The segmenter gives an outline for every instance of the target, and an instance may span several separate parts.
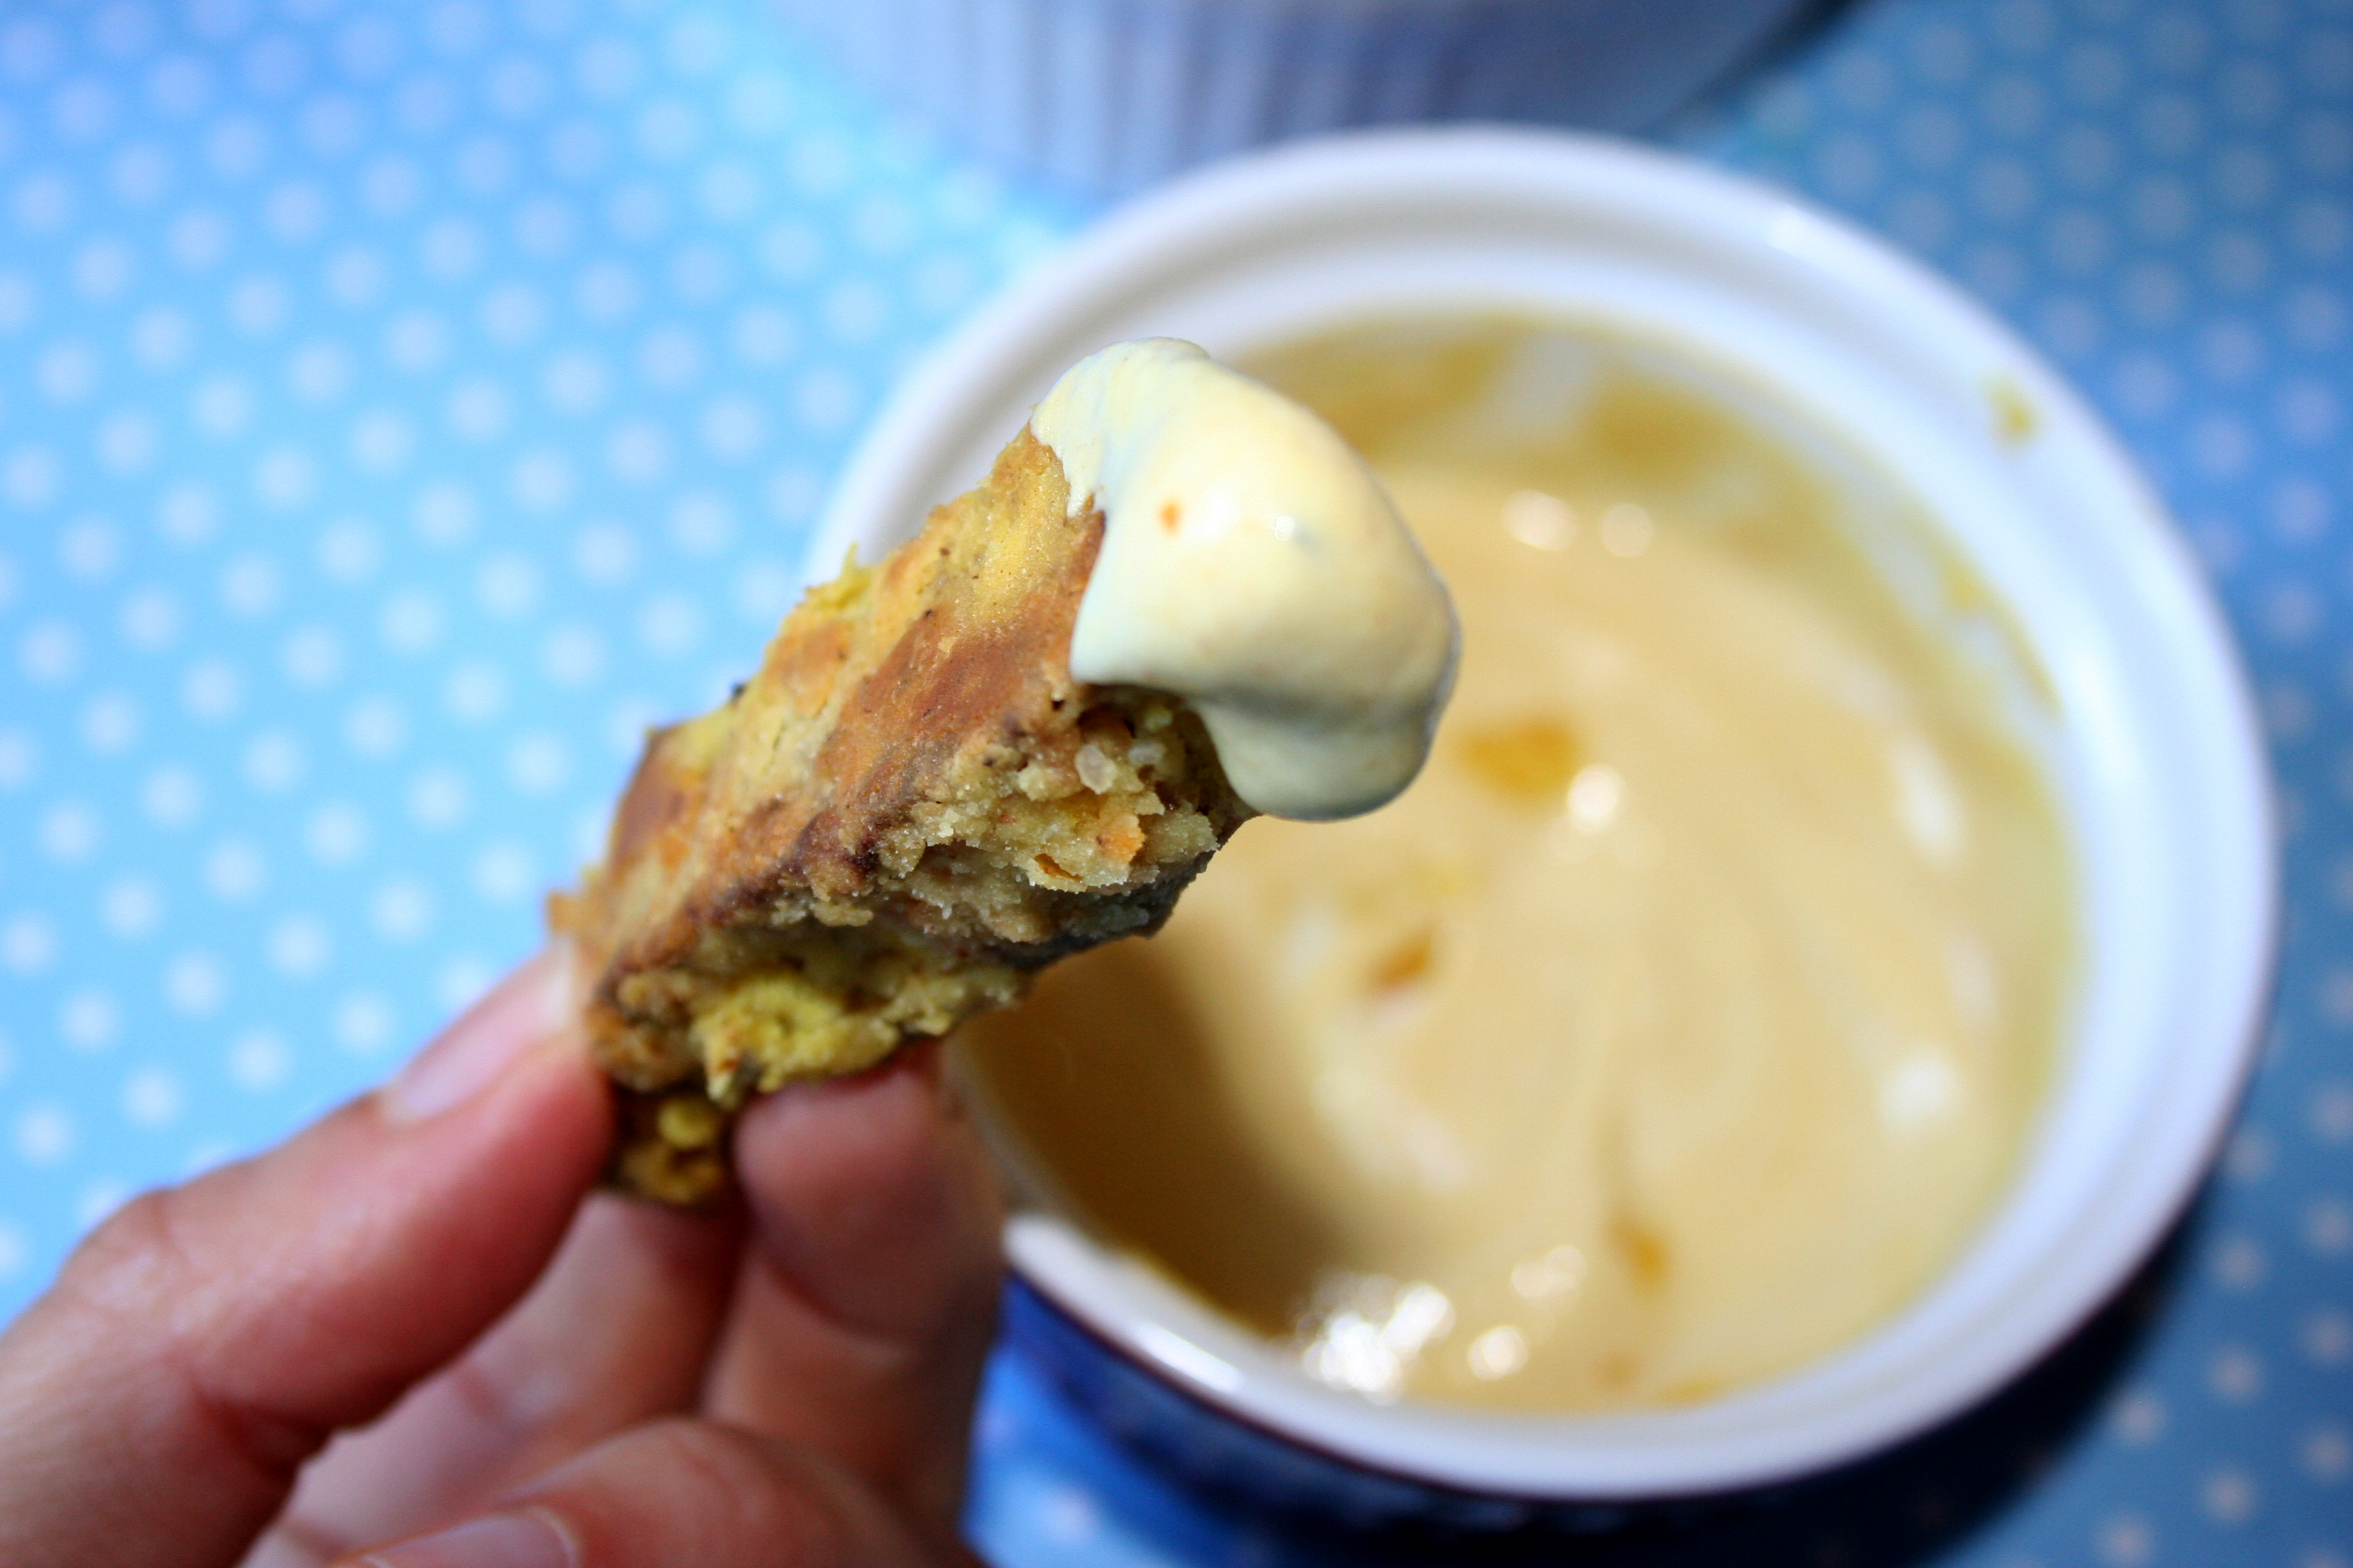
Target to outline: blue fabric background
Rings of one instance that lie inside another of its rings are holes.
[[[193,0],[178,5],[17,3],[0,8],[0,1313],[29,1300],[79,1231],[132,1191],[260,1144],[376,1078],[538,937],[538,894],[585,858],[645,722],[713,700],[782,613],[811,514],[857,430],[913,355],[1088,214],[964,161],[844,89],[752,1]],[[2353,6],[2345,0],[1866,0],[1832,15],[1667,134],[1686,150],[1801,190],[1926,258],[2006,315],[2089,391],[2169,499],[2228,601],[2263,698],[2285,805],[2291,911],[2276,1027],[2220,1173],[2176,1244],[2120,1306],[1993,1410],[1864,1473],[1605,1544],[1506,1542],[1511,1559],[2045,1565],[2353,1563]],[[1020,1362],[999,1358],[983,1414],[975,1537],[1006,1564],[1465,1561],[1469,1543],[1335,1538],[1244,1517],[1154,1476],[1082,1423]]]

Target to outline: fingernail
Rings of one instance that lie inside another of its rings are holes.
[[[442,1532],[375,1552],[360,1560],[364,1568],[575,1568],[575,1557],[565,1534],[541,1512],[535,1511],[481,1519]]]
[[[515,970],[406,1065],[383,1092],[387,1112],[395,1121],[417,1122],[448,1110],[481,1090],[533,1046],[568,1021],[573,1008],[568,946],[557,943]]]

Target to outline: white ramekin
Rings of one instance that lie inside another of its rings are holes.
[[[1873,239],[1767,188],[1659,153],[1595,139],[1522,132],[1438,131],[1352,135],[1256,157],[1192,178],[1121,213],[1022,281],[912,374],[848,468],[812,560],[829,570],[852,541],[871,552],[905,537],[930,504],[970,485],[1060,369],[1108,342],[1156,332],[1187,336],[1224,354],[1387,311],[1502,308],[1607,321],[1736,367],[1889,465],[1935,511],[1956,548],[2009,605],[2056,689],[2061,715],[2053,761],[2078,860],[2086,968],[2047,1108],[2011,1194],[1968,1251],[1924,1298],[1858,1343],[1782,1380],[1691,1408],[1595,1418],[1512,1418],[1404,1404],[1382,1408],[1323,1386],[1150,1273],[1047,1214],[1017,1218],[1008,1238],[1018,1275],[1103,1343],[1240,1423],[1363,1471],[1468,1493],[1548,1500],[1681,1496],[1787,1478],[1885,1446],[1962,1409],[2023,1369],[2114,1291],[2180,1208],[2218,1142],[2250,1059],[2274,957],[2276,868],[2267,777],[2250,699],[2221,616],[2158,500],[2078,396],[2005,328],[1943,281]],[[2034,420],[2022,438],[2010,417],[2022,397]]]
[[[1261,144],[1345,126],[1446,120],[1516,120],[1625,131],[1668,114],[1788,19],[1802,0],[777,0],[781,9],[870,88],[991,157],[1086,194],[1130,192],[1179,169]]]

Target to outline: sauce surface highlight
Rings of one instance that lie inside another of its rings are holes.
[[[1072,516],[1092,506],[1105,513],[1104,542],[1080,607],[1071,649],[1071,673],[1092,683],[1144,685],[1187,698],[1209,731],[1234,789],[1255,809],[1279,816],[1319,820],[1358,815],[1393,799],[1421,766],[1455,667],[1456,628],[1446,591],[1365,462],[1314,413],[1177,339],[1115,343],[1067,371],[1032,415],[1031,432],[1056,453],[1070,484]]]
[[[1314,1376],[1363,1394],[1556,1413],[1690,1403],[1793,1369],[1855,1338],[1915,1297],[1965,1246],[2007,1183],[2050,1068],[2074,958],[2067,853],[2055,808],[1999,670],[1961,647],[2006,647],[1999,612],[1926,539],[1915,508],[1883,478],[1683,358],[1565,327],[1476,321],[1364,327],[1262,357],[1255,371],[1320,410],[1372,463],[1451,585],[1465,628],[1460,678],[1428,767],[1394,805],[1347,824],[1247,824],[1152,942],[1122,942],[1049,973],[1030,1004],[968,1031],[965,1064],[1036,1172],[1100,1232],[1299,1356]]]

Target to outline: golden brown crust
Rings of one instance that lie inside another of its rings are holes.
[[[1199,722],[1171,698],[1077,682],[1067,668],[1071,633],[1102,536],[1101,514],[1071,518],[1060,462],[1025,430],[1000,456],[986,485],[932,513],[920,535],[884,562],[812,590],[782,626],[756,673],[717,711],[654,733],[616,814],[606,862],[551,903],[550,922],[578,944],[592,1054],[636,1099],[618,1173],[626,1184],[659,1197],[702,1196],[724,1153],[720,1137],[690,1149],[678,1137],[694,1118],[674,1107],[683,1088],[731,1110],[749,1091],[870,1066],[906,1037],[940,1034],[976,1010],[1010,1002],[1042,963],[1113,936],[1157,928],[1181,887],[1248,813],[1225,783]]]

